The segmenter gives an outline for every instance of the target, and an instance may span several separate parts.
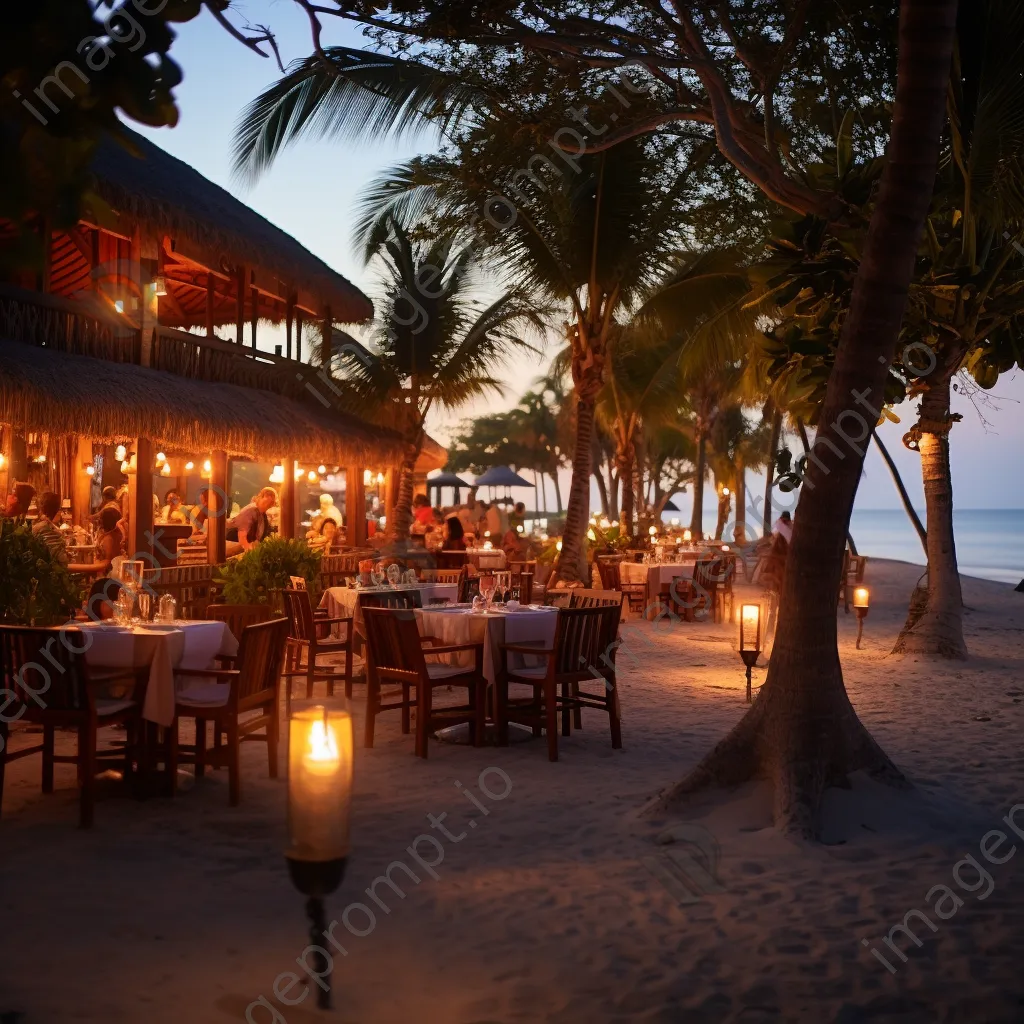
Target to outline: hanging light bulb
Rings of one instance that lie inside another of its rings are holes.
[[[161,468],[160,473],[161,476],[167,477],[171,475],[171,468],[169,462],[164,462]]]
[[[273,484],[284,484],[284,471],[283,464],[276,464],[273,468],[272,472],[269,478],[269,482]]]
[[[311,469],[312,470],[308,470],[307,479],[310,484],[314,484],[318,482],[318,475],[316,471]]]
[[[327,473],[327,467],[322,464],[317,467],[317,473],[322,476]]]
[[[370,486],[373,481],[373,476],[371,471],[368,469],[364,470],[363,479],[364,486]]]
[[[85,467],[85,471],[86,475],[90,477],[94,476],[95,472],[95,467],[91,464]],[[0,465],[2,465],[2,456],[0,456]]]
[[[303,475],[304,472],[299,465],[295,465],[293,476],[295,480],[299,480]]]
[[[156,296],[161,297],[168,295],[165,275],[159,274],[155,277],[154,284],[154,292]]]
[[[130,463],[126,460],[121,461],[121,474],[128,475],[130,468]]]
[[[208,475],[212,472],[212,465],[211,460],[207,459],[208,460],[204,460],[203,467],[203,472]]]
[[[166,460],[166,456],[164,452],[158,452],[156,456],[156,463],[161,466]]]
[[[191,472],[194,468],[194,462],[188,460],[184,465],[185,472]]]
[[[125,445],[120,444],[115,448],[114,457],[115,455],[115,460],[123,462],[126,458],[127,452]]]

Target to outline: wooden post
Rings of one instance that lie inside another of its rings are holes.
[[[330,306],[326,306],[322,326],[321,355],[321,365],[324,372],[329,375],[332,357],[332,347],[333,321]]]
[[[251,331],[252,335],[251,342],[253,350],[257,350],[257,334],[259,311],[259,295],[258,290],[255,285],[252,285],[250,291],[252,307],[251,310]]]
[[[224,451],[213,451],[211,455],[211,473],[209,482],[207,532],[208,561],[212,565],[221,564],[226,561],[226,538],[227,520],[230,510],[228,488],[228,457]]]
[[[346,480],[346,513],[347,539],[348,545],[357,547],[365,545],[367,536],[365,494],[363,478],[363,469],[356,466],[349,466],[345,468]]]
[[[388,523],[390,523],[392,518],[396,497],[396,487],[397,473],[394,467],[390,467],[386,470],[384,488],[384,512]]]
[[[9,488],[11,470],[13,427],[0,425],[0,453],[2,457],[0,467],[0,501],[5,504]]]
[[[39,282],[39,290],[44,293],[49,293],[51,289],[52,259],[52,230],[50,218],[41,217],[39,223],[43,249],[43,265]]]
[[[138,320],[141,340],[140,362],[144,367],[153,365],[154,334],[159,324],[159,302],[153,277],[153,268],[158,267],[162,243],[155,235],[143,233],[138,227],[133,233],[129,249],[131,271],[139,275],[137,279],[131,282],[128,299],[132,290],[137,292],[139,309],[130,311]]]
[[[302,333],[302,313],[300,309],[296,308],[295,313],[295,342],[296,352],[295,357],[296,361],[301,361]]]
[[[86,466],[91,465],[93,461],[93,447],[91,438],[79,436],[76,452],[72,459],[72,482],[71,491],[72,511],[74,524],[84,527],[91,512],[90,501],[91,501],[92,477],[86,473]]]
[[[284,480],[279,489],[279,536],[285,539],[293,539],[296,531],[296,511],[295,460],[291,459],[282,460]]]
[[[294,299],[289,296],[286,307],[285,327],[286,337],[286,358],[292,359],[292,323],[294,315]]]
[[[246,274],[244,265],[237,268],[236,287],[236,342],[239,346],[243,344],[243,337],[245,317],[245,300]]]
[[[134,558],[153,553],[153,504],[152,475],[153,455],[152,443],[149,439],[137,438],[133,444],[136,454],[136,473],[129,476],[129,523],[128,556]]]
[[[207,339],[214,337],[215,302],[216,292],[215,275],[211,272],[207,274],[206,315],[206,321],[205,326]]]

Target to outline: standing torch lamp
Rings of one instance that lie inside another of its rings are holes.
[[[869,610],[870,597],[868,588],[864,587],[858,587],[854,589],[853,604],[858,620],[858,628],[856,644],[856,648],[860,650],[863,631],[864,622]]]
[[[297,890],[307,897],[306,908],[310,923],[310,943],[320,947],[326,927],[324,899],[340,887],[350,849],[349,828],[352,783],[353,739],[352,718],[343,701],[296,702],[289,723],[288,828],[287,860],[290,877]],[[317,971],[323,983],[318,986],[317,1003],[322,1010],[331,1008],[331,983],[326,956],[318,954]]]
[[[752,670],[761,653],[761,629],[760,619],[761,609],[759,604],[743,604],[741,608],[739,645],[741,658],[746,668],[746,703],[752,704]]]

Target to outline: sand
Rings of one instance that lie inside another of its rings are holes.
[[[1000,820],[1024,798],[1024,597],[1005,584],[964,579],[970,662],[940,665],[888,656],[919,568],[874,560],[867,570],[874,597],[863,650],[854,650],[855,616],[839,613],[842,658],[850,695],[862,719],[915,785],[899,794],[855,777],[852,790],[828,792],[822,845],[785,840],[770,825],[770,794],[761,783],[705,795],[674,822],[651,823],[636,812],[656,790],[680,777],[743,713],[743,674],[729,625],[627,623],[621,665],[624,749],[612,752],[605,719],[591,712],[551,765],[541,740],[485,750],[432,742],[429,761],[416,760],[395,719],[380,718],[376,749],[357,752],[353,853],[343,887],[328,903],[329,920],[337,917],[333,1015],[318,1014],[311,996],[289,1007],[273,993],[295,1001],[305,990],[288,977],[307,941],[302,899],[291,888],[283,863],[285,783],[268,780],[263,746],[245,745],[242,807],[229,809],[225,773],[217,772],[174,800],[135,801],[104,790],[91,833],[78,831],[73,773],[59,768],[56,795],[42,797],[36,758],[10,765],[0,835],[0,1011],[22,1011],[22,1024],[263,1021],[473,1024],[485,1022],[906,1022],[1018,1022],[1024,1020],[1024,848],[999,865],[986,861],[979,848],[989,830],[1001,828],[1010,838],[988,851],[1001,860],[1017,837]],[[912,916],[908,921],[922,945],[896,932],[905,963],[881,941],[914,908],[926,912],[936,931]],[[375,900],[364,891],[396,860],[417,873],[391,868],[405,898],[378,882]],[[931,888],[945,884],[963,903],[938,902],[944,921],[925,899]],[[991,886],[967,863],[953,870],[967,853],[989,873]],[[674,824],[679,838],[669,846],[657,841]],[[426,818],[443,814],[448,840]],[[870,953],[886,954],[895,974]]]

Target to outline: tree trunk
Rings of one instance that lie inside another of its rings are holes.
[[[934,184],[949,76],[957,7],[957,0],[901,0],[897,89],[887,158],[826,395],[812,458],[800,496],[781,599],[779,623],[766,680],[751,710],[688,777],[663,794],[649,812],[672,808],[687,794],[714,782],[731,785],[759,776],[773,781],[776,824],[785,831],[809,837],[817,834],[820,800],[826,786],[842,783],[851,771],[862,770],[894,784],[906,785],[905,780],[858,719],[844,687],[838,652],[836,613],[846,535],[863,464],[864,448],[883,403],[885,376],[895,350],[918,245]]]
[[[594,436],[595,408],[595,397],[584,392],[578,397],[577,408],[575,447],[572,466],[572,475],[561,551],[555,571],[555,578],[567,581],[580,581],[590,586],[588,566],[584,546],[584,538],[588,528],[590,513],[590,480],[592,473],[592,452]]]
[[[400,476],[395,504],[390,520],[387,525],[387,535],[390,542],[401,547],[407,544],[413,519],[412,504],[414,485],[415,466],[420,456],[425,434],[420,430],[414,440],[407,442],[403,459],[400,468]]]
[[[563,509],[562,500],[558,475],[558,470],[557,467],[552,475],[556,500],[556,506],[558,516],[562,515]]]
[[[911,500],[894,461],[875,430],[872,436],[890,472],[901,499],[902,504],[918,535],[927,558],[928,551],[926,530],[912,504]]]
[[[596,480],[602,509],[602,515],[606,518],[610,518],[612,514],[609,502],[609,495],[607,485],[601,471],[601,467],[596,467],[593,474]]]
[[[635,451],[631,444],[617,453],[616,460],[619,477],[622,482],[619,515],[622,535],[630,538],[634,537],[635,491],[634,471],[635,467]]]
[[[769,449],[769,459],[766,471],[766,490],[762,521],[762,536],[767,537],[772,530],[773,511],[772,502],[775,468],[775,456],[778,449],[781,434],[782,416],[779,410],[775,409],[772,415],[772,425]]]
[[[695,470],[693,504],[690,527],[693,543],[699,543],[703,538],[703,503],[706,468],[706,456],[707,438],[704,429],[699,429],[697,435],[697,462]]]
[[[805,424],[798,416],[796,422],[799,434],[805,454],[810,455],[811,449]],[[847,544],[852,555],[856,556],[859,553],[852,534],[848,529],[847,534]]]
[[[924,614],[911,626],[908,622],[896,643],[893,653],[936,655],[946,658],[967,658],[967,649],[963,633],[961,584],[957,564],[952,514],[953,500],[949,453],[950,407],[950,375],[946,375],[930,384],[922,396],[918,426],[921,432],[919,446],[921,457],[927,520],[928,598]]]
[[[742,461],[738,458],[736,468],[736,509],[734,529],[734,540],[737,545],[742,546],[746,544],[746,490],[745,467]]]
[[[722,540],[725,527],[728,521],[731,510],[731,495],[724,493],[724,488],[720,490],[716,487],[716,491],[718,495],[718,505],[716,526],[714,538],[717,542]]]

